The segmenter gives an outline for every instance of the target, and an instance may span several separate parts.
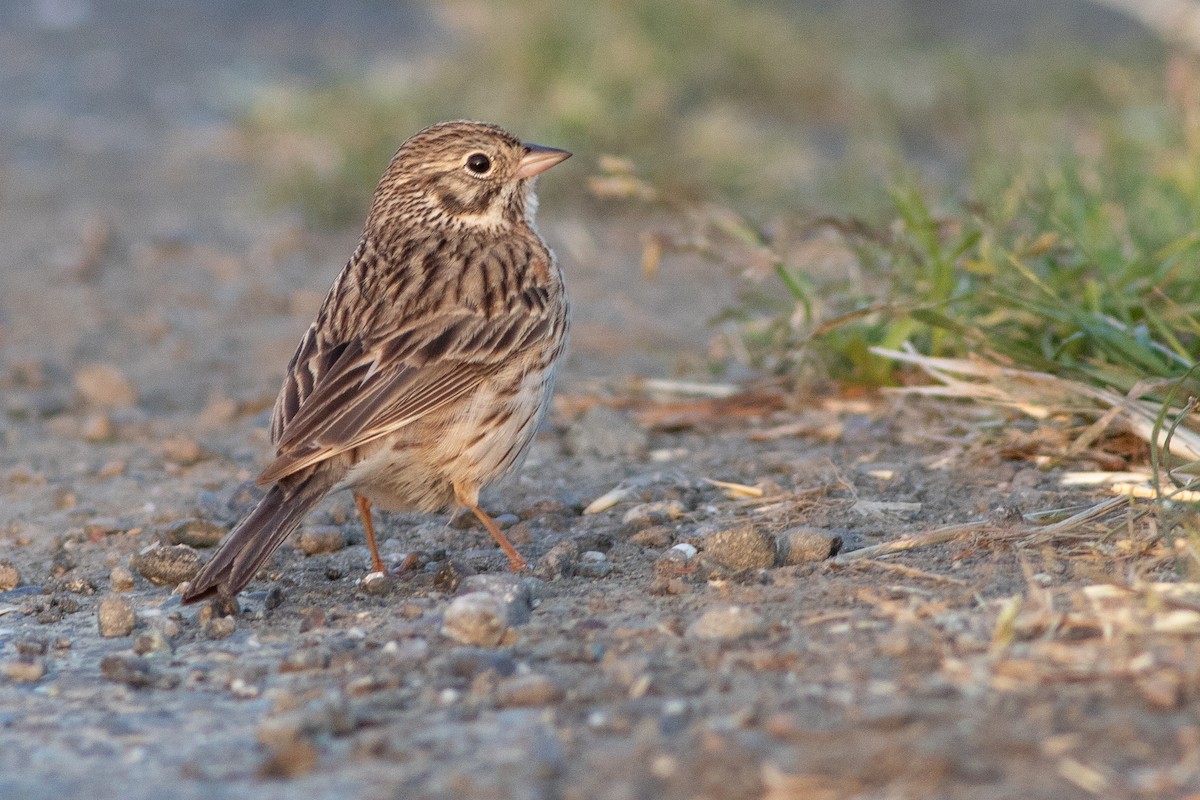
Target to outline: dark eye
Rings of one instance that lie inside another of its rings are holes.
[[[473,153],[467,159],[466,165],[469,170],[478,175],[482,175],[488,172],[491,167],[491,161],[484,153]]]

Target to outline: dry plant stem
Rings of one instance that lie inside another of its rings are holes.
[[[870,559],[895,553],[928,547],[944,543],[967,533],[978,532],[994,526],[991,521],[975,521],[966,523],[954,524],[904,536],[899,539],[851,551],[830,559],[830,563],[840,565],[864,559]]]
[[[373,524],[371,503],[367,498],[354,493],[354,500],[363,523],[364,531],[370,551],[372,560],[372,572],[386,572],[385,566],[379,554]]]
[[[877,568],[908,577],[963,586],[970,585],[968,581],[922,570],[903,564],[887,562],[874,559],[862,559],[856,562],[856,566]]]

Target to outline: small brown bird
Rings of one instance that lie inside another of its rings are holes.
[[[360,512],[375,571],[385,570],[375,542],[371,507],[436,513],[456,506],[471,510],[505,552],[514,571],[526,567],[523,559],[478,503],[479,491],[521,464],[549,401],[557,363],[565,347],[569,312],[563,281],[553,256],[534,228],[533,178],[571,155],[567,151],[524,143],[495,125],[457,120],[418,131],[399,148],[377,186],[359,244],[335,282],[291,360],[273,411],[270,434],[277,453],[256,481],[269,489],[257,507],[235,528],[195,578],[182,600],[192,602],[216,595],[231,602],[313,506],[332,490],[351,489]]]

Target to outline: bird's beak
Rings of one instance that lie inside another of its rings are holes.
[[[552,167],[571,156],[569,151],[527,143],[524,145],[525,153],[518,165],[515,175],[518,179],[529,179]]]

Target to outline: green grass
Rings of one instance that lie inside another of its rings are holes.
[[[577,3],[455,2],[440,8],[450,38],[431,56],[325,87],[268,92],[246,113],[246,131],[260,151],[277,154],[275,192],[329,225],[358,221],[372,184],[402,137],[432,121],[463,116],[492,119],[530,139],[570,148],[587,164],[615,154],[636,165],[637,177],[609,175],[635,189],[610,206],[615,214],[651,195],[670,212],[687,208],[711,244],[711,254],[741,272],[749,262],[770,265],[725,314],[753,366],[764,371],[813,374],[871,386],[906,380],[900,368],[871,354],[870,348],[911,343],[924,353],[952,356],[973,352],[1127,391],[1142,379],[1181,377],[1194,362],[1200,325],[1200,130],[1199,70],[1191,62],[1177,61],[1167,82],[1166,55],[1151,44],[1089,47],[1055,39],[1006,53],[961,43],[931,44],[898,17],[872,18],[800,11],[785,2],[615,0]],[[596,204],[558,182],[544,187],[595,210]],[[811,257],[815,241],[837,257],[832,268]]]

